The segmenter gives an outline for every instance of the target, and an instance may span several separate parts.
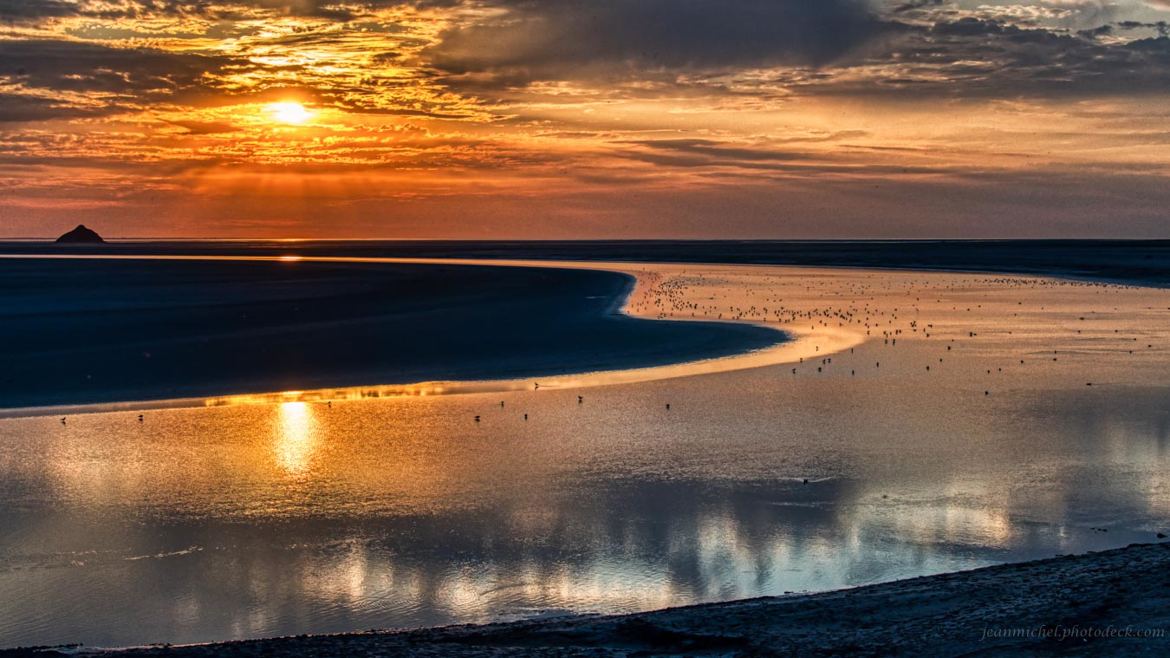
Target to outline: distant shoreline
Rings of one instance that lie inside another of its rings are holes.
[[[293,252],[304,255],[532,260],[784,265],[873,269],[893,269],[1056,277],[1075,280],[1170,288],[1170,240],[1058,239],[996,240],[561,240],[532,241],[388,240],[211,240],[136,240],[116,241],[100,246],[52,245],[44,242],[0,240],[0,254],[44,251],[47,247],[54,253],[201,253],[251,255],[279,255]]]
[[[262,656],[289,658],[325,655],[361,657],[438,655],[471,658],[520,655],[605,656],[712,653],[725,656],[815,653],[819,655],[968,655],[974,653],[1025,655],[1164,655],[1170,648],[1170,543],[1138,545],[1103,552],[1003,565],[814,594],[717,603],[627,615],[569,617],[478,626],[457,626],[423,630],[292,637],[170,647],[145,647],[107,651],[72,647],[35,652],[20,650],[0,651],[0,657],[71,655],[195,658]]]

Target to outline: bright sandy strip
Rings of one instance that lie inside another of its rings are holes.
[[[577,269],[617,272],[633,276],[637,280],[620,311],[634,317],[688,321],[716,321],[755,324],[786,332],[790,339],[775,346],[733,356],[645,368],[592,372],[539,378],[469,381],[440,381],[398,385],[371,385],[302,391],[260,392],[253,394],[151,401],[39,407],[0,411],[0,417],[28,416],[46,413],[80,413],[118,410],[230,405],[495,392],[532,389],[580,388],[642,382],[739,370],[827,357],[860,345],[867,337],[864,329],[839,323],[783,322],[773,308],[779,306],[758,296],[756,292],[774,285],[777,277],[797,279],[805,269],[782,266],[624,263],[508,260],[437,259],[348,257],[256,256],[0,254],[0,259],[75,260],[202,261],[361,263]]]

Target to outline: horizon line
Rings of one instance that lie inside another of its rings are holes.
[[[969,242],[1170,242],[1170,236],[1160,237],[974,237],[967,238],[939,237],[870,238],[858,237],[802,238],[775,238],[763,237],[741,238],[683,238],[661,237],[605,238],[441,238],[375,237],[367,238],[239,237],[225,238],[203,237],[169,237],[157,236],[127,237],[123,236],[111,237],[101,236],[105,243],[242,243],[255,242],[278,243],[351,242],[407,242],[416,243],[439,242],[480,243],[594,243],[602,242],[715,243],[832,243]],[[58,236],[0,237],[0,243],[44,243],[57,244]],[[67,246],[95,246],[83,243],[63,243]]]

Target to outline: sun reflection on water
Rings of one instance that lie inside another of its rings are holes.
[[[301,474],[308,470],[316,445],[316,425],[311,405],[305,402],[294,401],[278,404],[278,422],[274,438],[274,448],[278,464],[288,474]]]

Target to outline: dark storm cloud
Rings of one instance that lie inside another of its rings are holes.
[[[76,2],[68,0],[6,0],[0,3],[0,21],[8,22],[57,18],[61,16],[75,16],[81,8]]]
[[[435,69],[455,78],[452,86],[490,95],[492,88],[522,88],[539,81],[649,81],[693,85],[704,76],[730,74],[743,69],[778,68],[774,86],[809,95],[938,95],[975,98],[1053,95],[1100,95],[1164,91],[1170,83],[1170,50],[1159,36],[1127,42],[1103,38],[1142,29],[1165,38],[1164,23],[1106,22],[1084,30],[1040,25],[1019,18],[992,18],[936,0],[909,0],[879,13],[875,3],[858,0],[601,0],[586,3],[573,0],[490,0],[498,14],[450,30],[426,53]],[[712,93],[721,93],[722,81],[708,84]],[[1090,7],[1092,16],[1113,15]],[[654,94],[649,88],[631,93]]]
[[[91,109],[45,98],[19,94],[0,93],[0,123],[39,121],[60,118],[71,118],[91,115],[99,113]]]
[[[151,16],[190,16],[229,17],[234,13],[251,8],[265,8],[282,10],[293,15],[316,15],[343,18],[349,18],[349,12],[332,4],[315,0],[242,0],[222,2],[175,0],[126,0],[108,3],[85,0],[3,0],[0,4],[0,21],[13,22],[35,21],[48,18],[79,17],[100,19],[139,18]]]
[[[98,2],[90,0],[3,0],[0,4],[0,22],[14,22],[35,21],[48,18],[81,17],[107,19],[141,17],[153,12],[184,13],[195,11],[205,3],[198,2],[184,3],[179,0],[126,0],[122,2]]]
[[[47,39],[0,41],[0,79],[12,86],[33,92],[41,91],[54,94],[52,101],[34,94],[10,95],[0,106],[0,121],[25,121],[48,118],[115,113],[153,101],[174,98],[183,93],[201,88],[207,75],[222,72],[230,62],[226,59],[137,48],[114,48],[85,43]],[[89,95],[86,102],[70,101],[66,93]]]
[[[1106,27],[1115,27],[1124,30],[1136,30],[1145,28],[1156,31],[1161,36],[1166,36],[1170,35],[1170,23],[1163,21],[1153,22],[1121,21],[1112,26]]]
[[[1084,96],[1164,92],[1170,84],[1170,40],[1163,36],[1109,43],[1099,38],[1115,33],[1112,24],[1075,33],[1052,29],[1019,26],[1002,21],[967,16],[905,32],[888,53],[869,62],[876,65],[896,61],[901,78],[892,77],[869,84],[870,93],[895,93],[900,89],[913,88],[914,93],[935,92],[961,97]],[[844,85],[836,91],[865,93],[864,85]],[[1123,29],[1134,29],[1135,25],[1118,25]]]
[[[0,3],[0,20],[10,21],[74,15],[77,9],[76,4],[63,0],[8,0]]]
[[[943,0],[911,0],[895,6],[890,10],[895,14],[909,12],[930,7],[936,7],[942,5]]]
[[[450,72],[520,72],[535,79],[552,79],[605,70],[705,69],[778,64],[816,65],[830,63],[882,34],[888,26],[875,15],[867,3],[860,0],[601,0],[586,2],[571,0],[501,0],[493,5],[507,11],[501,16],[448,31],[431,53],[437,67]]]
[[[259,9],[297,16],[350,20],[361,16],[369,9],[401,6],[428,7],[449,7],[459,4],[460,0],[173,0],[116,0],[108,2],[99,0],[0,0],[0,22],[27,22],[50,18],[79,17],[104,19],[127,18],[141,18],[155,16],[189,16],[228,20],[244,16],[247,12]]]

